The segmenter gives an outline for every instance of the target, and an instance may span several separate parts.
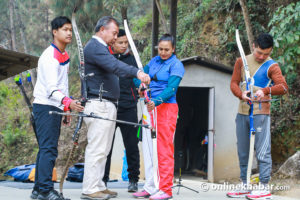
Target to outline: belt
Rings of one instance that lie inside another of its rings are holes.
[[[114,104],[116,107],[118,104],[118,100],[112,99],[113,98],[102,97],[102,101],[105,102],[110,102]],[[88,100],[95,100],[100,101],[100,99],[99,98],[95,98],[91,97],[93,98],[88,98]]]

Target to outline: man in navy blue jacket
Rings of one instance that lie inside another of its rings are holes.
[[[113,17],[105,16],[98,20],[95,29],[95,35],[89,40],[84,49],[85,65],[85,74],[94,73],[94,76],[88,78],[87,83],[87,91],[89,100],[85,107],[85,113],[90,113],[92,112],[99,116],[112,119],[116,119],[117,112],[116,107],[117,102],[120,96],[119,82],[118,77],[125,77],[132,78],[136,77],[145,83],[150,83],[150,77],[142,71],[119,60],[109,53],[108,46],[113,45],[117,38],[119,30],[119,24]],[[85,166],[81,199],[106,199],[117,196],[117,193],[107,189],[103,181],[102,181],[104,173],[107,156],[111,148],[115,127],[115,122],[89,118],[84,119],[88,129],[87,137],[88,143],[85,152]],[[102,100],[99,102],[99,92],[101,84],[103,84]]]
[[[126,156],[128,164],[128,175],[129,181],[128,192],[136,192],[138,188],[137,183],[139,179],[140,158],[138,146],[137,127],[129,125],[116,123],[118,124],[116,126],[120,128],[126,153]],[[123,120],[138,123],[137,114],[137,106],[138,96],[136,86],[134,81],[137,81],[139,86],[139,81],[136,79],[119,77],[120,93],[120,97],[118,102],[117,117],[118,120]],[[133,55],[131,55],[128,46],[128,40],[125,31],[120,28],[117,40],[112,47],[109,47],[110,53],[114,55],[118,59],[123,62],[137,67],[137,64]],[[111,162],[111,157],[113,145],[108,156],[105,169],[105,174],[103,180],[105,183],[109,181],[110,166]]]

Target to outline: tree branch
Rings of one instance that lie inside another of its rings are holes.
[[[155,0],[155,2],[159,12],[161,21],[162,21],[164,33],[169,33],[167,24],[166,19],[163,13],[159,0]]]
[[[245,23],[246,27],[246,30],[248,38],[249,46],[252,53],[253,51],[253,45],[252,47],[254,40],[253,34],[252,27],[249,16],[248,10],[246,5],[246,1],[244,0],[239,0],[240,5],[242,9]]]

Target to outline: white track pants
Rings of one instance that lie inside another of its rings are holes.
[[[154,181],[153,162],[153,145],[151,135],[151,130],[146,128],[143,128],[142,133],[142,139],[143,155],[144,159],[145,175],[146,180],[145,184],[143,188],[149,193],[151,194],[155,194],[158,190],[159,189],[155,187]],[[150,116],[147,110],[147,108],[148,107],[144,106],[143,119],[147,124],[150,124]]]

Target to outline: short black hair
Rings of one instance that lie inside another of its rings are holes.
[[[71,20],[68,17],[64,16],[59,16],[55,18],[51,21],[51,32],[54,39],[53,30],[57,30],[62,27],[65,25],[63,24],[71,24]]]
[[[119,22],[114,18],[110,16],[105,16],[101,18],[100,18],[97,23],[94,30],[96,31],[94,32],[98,32],[103,25],[105,27],[112,22],[114,22],[119,28]]]
[[[119,29],[118,37],[126,36],[126,33],[124,29]]]
[[[172,45],[172,47],[175,47],[175,42],[174,38],[171,34],[167,33],[165,34],[163,34],[160,38],[158,43],[160,43],[162,41],[170,41]]]
[[[273,47],[273,38],[270,34],[266,33],[260,33],[256,40],[254,41],[255,47],[258,47],[262,49],[267,49]]]

